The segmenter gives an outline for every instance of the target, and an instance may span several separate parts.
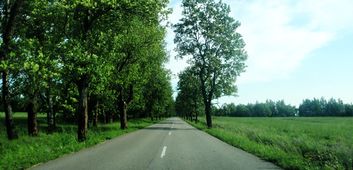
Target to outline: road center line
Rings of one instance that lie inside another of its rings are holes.
[[[164,146],[161,154],[161,158],[163,158],[164,157],[166,152],[167,146]]]

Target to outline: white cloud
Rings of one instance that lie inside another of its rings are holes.
[[[317,29],[313,27],[315,18],[308,14],[300,15],[304,9],[300,6],[307,6],[302,4],[309,1],[304,0],[297,4],[289,1],[275,0],[268,1],[266,0],[258,0],[256,1],[229,1],[228,3],[231,5],[233,17],[238,19],[242,24],[238,31],[243,35],[244,39],[247,44],[246,48],[250,57],[247,62],[248,67],[246,72],[241,75],[238,82],[241,84],[253,83],[283,78],[291,74],[310,53],[322,47],[334,38],[334,32],[326,29]],[[313,13],[310,9],[316,7],[307,7],[307,13]]]
[[[274,80],[284,78],[288,76],[299,67],[302,61],[314,51],[325,46],[343,31],[353,30],[353,22],[351,22],[353,15],[351,11],[353,8],[353,1],[349,0],[321,0],[319,1],[309,0],[287,1],[279,0],[225,0],[231,7],[233,17],[241,22],[241,26],[237,31],[242,34],[247,45],[246,49],[249,55],[247,63],[248,67],[246,72],[242,74],[238,81],[240,85]],[[175,55],[173,41],[174,34],[169,29],[167,38],[168,48],[171,52],[171,59],[167,67],[175,74],[179,72],[187,66],[185,60],[174,60]],[[175,0],[171,2],[174,11],[169,20],[173,23],[177,23],[181,15],[180,1]]]

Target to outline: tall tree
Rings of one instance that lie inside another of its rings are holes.
[[[192,55],[190,62],[195,69],[195,73],[199,77],[201,93],[202,94],[205,110],[207,126],[211,128],[212,126],[211,111],[212,100],[223,95],[230,95],[235,94],[237,90],[234,84],[238,75],[245,70],[244,60],[245,62],[247,55],[244,49],[245,44],[240,34],[234,31],[240,26],[240,23],[229,16],[230,10],[229,5],[225,4],[220,1],[216,2],[213,0],[183,0],[182,4],[183,10],[183,17],[178,24],[174,25],[176,35],[174,41],[177,45],[176,49],[179,57]]]
[[[65,39],[60,45],[63,51],[62,59],[64,63],[64,68],[67,75],[66,81],[71,81],[75,83],[79,94],[78,101],[77,117],[78,129],[78,140],[83,142],[86,138],[88,125],[88,96],[89,88],[93,78],[97,76],[97,72],[101,71],[99,66],[104,66],[104,62],[108,57],[104,55],[106,50],[103,44],[108,41],[107,36],[101,36],[105,32],[102,32],[104,26],[108,26],[106,29],[109,30],[110,27],[106,23],[106,18],[114,17],[113,14],[117,12],[118,5],[109,1],[102,1],[63,1],[64,18],[63,19],[67,21],[65,27]]]
[[[14,35],[17,30],[16,26],[18,22],[17,18],[19,18],[20,10],[23,6],[24,0],[6,0],[1,2],[1,15],[0,13],[1,19],[1,40],[0,58],[1,62],[2,80],[2,96],[5,113],[5,121],[7,132],[8,139],[14,139],[18,137],[14,129],[14,125],[12,115],[11,97],[10,96],[8,77],[9,71],[9,63],[7,62],[10,56],[13,52],[12,45]]]
[[[192,67],[189,67],[179,74],[178,90],[179,90],[177,98],[178,100],[177,104],[178,103],[177,107],[181,113],[183,113],[192,118],[193,115],[195,115],[195,122],[198,122],[199,108],[203,106],[202,103],[202,97],[199,84],[199,80],[197,76],[195,75],[193,71],[194,71]]]
[[[26,110],[28,113],[28,132],[30,136],[38,136],[38,130],[36,117],[37,113],[41,107],[40,102],[40,98],[44,92],[46,96],[50,96],[50,90],[51,82],[56,75],[58,64],[57,59],[53,57],[53,52],[57,48],[56,46],[60,39],[54,31],[58,31],[54,26],[53,20],[54,13],[48,11],[54,11],[52,3],[45,0],[27,2],[26,7],[26,11],[23,17],[23,24],[21,24],[23,32],[17,40],[19,48],[16,51],[17,55],[21,56],[21,60],[17,61],[17,63],[21,63],[21,67],[18,68],[19,76],[15,79],[21,87],[22,95],[26,97]],[[50,101],[46,102],[51,111],[48,111],[48,130],[53,129],[52,117],[53,107],[52,97],[46,97]]]
[[[116,48],[114,61],[116,78],[115,82],[117,93],[117,102],[120,115],[120,121],[121,129],[127,128],[127,113],[128,105],[133,101],[133,84],[135,84],[139,81],[140,77],[136,77],[139,65],[142,65],[143,60],[150,60],[149,50],[153,51],[155,45],[163,41],[165,33],[164,28],[159,25],[159,20],[164,18],[160,16],[163,16],[167,15],[169,11],[165,9],[168,1],[164,0],[151,1],[139,0],[134,1],[122,1],[120,6],[121,10],[120,22],[116,28],[117,35],[115,39],[119,44]]]
[[[157,118],[161,118],[161,116],[166,116],[167,114],[168,108],[170,105],[172,101],[172,89],[170,83],[170,79],[169,72],[162,67],[162,64],[158,67],[153,69],[153,70],[149,75],[148,80],[144,94],[144,96],[146,99],[146,109],[152,121],[154,117]]]
[[[157,25],[149,23],[138,17],[137,18],[131,19],[125,22],[125,28],[122,35],[119,36],[118,42],[119,46],[116,51],[119,51],[116,56],[115,60],[113,61],[115,66],[115,82],[117,93],[117,100],[120,116],[120,121],[121,129],[127,128],[127,114],[128,105],[132,102],[133,98],[133,84],[143,81],[141,74],[142,65],[147,65],[152,66],[151,61],[153,56],[150,55],[150,50],[159,50],[154,47],[164,41],[163,40],[164,36],[164,30]],[[158,56],[163,58],[165,56]]]

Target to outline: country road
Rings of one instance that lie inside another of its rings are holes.
[[[102,170],[106,169],[127,170],[143,170],[147,169],[154,170],[165,170],[169,169],[178,170],[216,170],[237,169],[241,170],[270,169],[281,169],[272,163],[266,162],[248,153],[233,147],[189,125],[179,118],[170,118],[159,123],[138,131],[124,135],[93,147],[73,154],[68,155],[31,168],[34,170],[48,169],[67,170],[84,170],[93,169]]]

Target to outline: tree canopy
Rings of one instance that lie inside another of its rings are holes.
[[[193,69],[192,67],[189,67],[179,74],[178,90],[178,94],[176,98],[176,111],[179,115],[187,118],[191,118],[195,116],[195,120],[197,123],[197,118],[202,112],[203,104],[201,92],[199,84],[199,80],[197,76],[194,74]]]
[[[34,136],[38,135],[38,130],[36,118],[38,112],[46,112],[48,119],[48,131],[55,129],[56,116],[60,116],[66,121],[78,123],[78,141],[85,141],[90,123],[96,126],[99,120],[107,123],[119,119],[122,130],[127,128],[127,121],[129,117],[135,117],[151,115],[160,117],[169,114],[170,108],[173,104],[169,73],[163,66],[168,57],[164,47],[165,27],[160,24],[166,17],[170,11],[166,7],[168,0],[130,0],[118,1],[114,0],[82,1],[55,0],[51,1],[41,0],[32,1],[18,0],[10,0],[0,2],[1,12],[1,31],[0,36],[1,54],[2,90],[4,110],[6,114],[6,118],[9,140],[17,137],[12,119],[12,104],[17,109],[28,112],[28,134]],[[152,91],[157,91],[153,97],[146,95]],[[153,114],[143,114],[147,112],[153,112]]]
[[[208,127],[212,127],[211,110],[212,100],[224,95],[234,95],[237,91],[235,84],[236,79],[245,69],[245,65],[244,61],[248,58],[244,48],[245,44],[240,34],[235,31],[241,25],[230,16],[230,6],[220,1],[216,2],[213,0],[183,0],[182,2],[183,11],[182,13],[183,17],[174,27],[176,35],[174,41],[177,45],[176,49],[179,57],[191,56],[189,63],[193,66],[194,74],[198,77],[200,89],[202,95],[207,122]]]

